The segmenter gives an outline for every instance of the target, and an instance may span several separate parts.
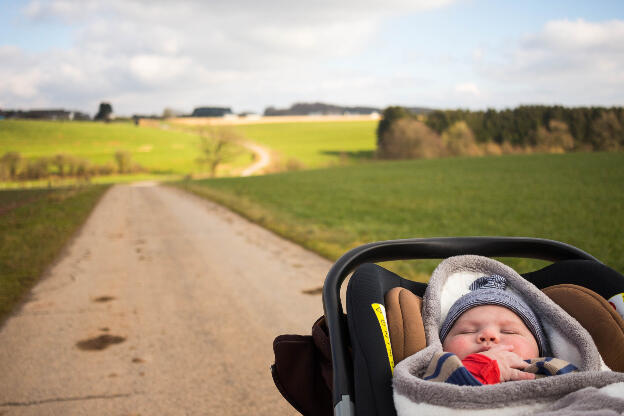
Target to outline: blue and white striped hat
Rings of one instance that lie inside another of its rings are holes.
[[[471,284],[469,288],[471,291],[467,294],[459,298],[451,307],[440,329],[440,339],[442,343],[454,324],[461,315],[470,309],[478,306],[489,305],[497,305],[505,307],[509,309],[519,316],[535,338],[538,345],[540,357],[548,356],[549,351],[548,342],[539,319],[528,305],[518,296],[506,289],[507,285],[507,281],[503,276],[497,275],[480,277]]]

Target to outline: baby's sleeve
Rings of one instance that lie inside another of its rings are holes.
[[[423,377],[424,380],[439,382],[444,382],[463,386],[465,385],[478,386],[483,384],[469,372],[460,359],[453,353],[442,352],[434,354],[434,355]]]
[[[497,362],[482,354],[471,354],[462,359],[462,363],[469,372],[482,384],[496,384],[500,382],[500,370]]]

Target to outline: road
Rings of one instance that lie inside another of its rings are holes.
[[[242,144],[256,155],[256,159],[253,164],[243,170],[240,175],[244,177],[262,173],[270,164],[271,162],[270,152],[263,147],[254,143],[246,142]]]
[[[268,367],[273,361],[272,340],[281,333],[309,333],[312,322],[323,313],[320,295],[304,293],[320,287],[331,263],[284,240],[217,205],[175,189],[147,184],[143,186],[118,185],[108,190],[81,231],[33,291],[28,301],[0,329],[0,415],[287,415],[296,414],[274,387]]]

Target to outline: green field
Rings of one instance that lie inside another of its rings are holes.
[[[0,323],[40,277],[46,268],[57,256],[78,227],[83,224],[89,214],[107,187],[103,186],[87,186],[89,187],[47,190],[8,190],[0,191]]]
[[[198,134],[191,132],[201,127],[184,127],[161,124],[162,128],[148,127],[137,127],[130,123],[67,122],[12,120],[1,120],[0,125],[0,156],[9,151],[19,152],[24,158],[30,159],[64,154],[86,159],[95,164],[114,164],[114,153],[120,150],[131,152],[132,160],[149,171],[141,174],[104,176],[92,180],[106,183],[159,178],[166,179],[178,178],[182,175],[202,173],[196,161],[200,155]],[[232,128],[241,134],[245,139],[262,144],[273,151],[273,169],[280,170],[314,168],[338,165],[348,165],[371,160],[376,146],[375,132],[377,121],[365,121],[285,123],[241,125]],[[223,165],[219,170],[219,175],[229,175],[252,162],[252,154],[244,150],[236,159]],[[3,183],[2,188],[15,187],[16,183]],[[45,181],[37,181],[29,185],[41,186]]]
[[[179,185],[228,206],[256,222],[333,260],[354,246],[373,241],[404,238],[458,236],[524,236],[554,239],[572,244],[588,252],[620,272],[624,272],[624,258],[621,253],[624,230],[624,153],[576,153],[559,155],[513,155],[483,158],[455,158],[398,162],[380,162],[363,165],[269,175],[260,177],[188,181]],[[401,273],[418,279],[428,275],[437,261],[422,262],[403,262],[393,268]],[[523,272],[544,263],[530,261],[510,261],[510,265]]]
[[[351,164],[371,159],[376,148],[376,135],[377,121],[317,122],[293,123],[255,124],[235,126],[237,130],[250,140],[266,146],[279,154],[282,164],[286,164],[291,160],[296,160],[304,168],[315,168],[341,164]]]
[[[64,122],[12,120],[1,120],[0,125],[0,156],[10,151],[16,151],[26,158],[34,158],[50,156],[61,153],[86,159],[93,163],[99,164],[114,163],[114,155],[117,150],[128,151],[132,154],[132,160],[148,170],[151,175],[185,175],[191,173],[196,173],[200,170],[195,160],[200,156],[198,135],[191,133],[147,127],[138,127],[130,123]],[[251,152],[245,151],[228,166],[224,166],[223,171],[248,165],[252,160]]]

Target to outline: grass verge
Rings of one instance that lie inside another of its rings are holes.
[[[87,186],[89,187],[48,190],[12,190],[0,191],[0,324],[43,274],[47,266],[51,264],[74,233],[84,222],[107,187],[102,185]]]
[[[560,155],[514,155],[478,158],[456,158],[399,162],[389,162],[244,178],[230,178],[182,182],[177,185],[223,204],[265,227],[333,260],[354,246],[373,241],[404,238],[458,236],[522,236],[554,239],[574,245],[588,252],[620,272],[624,271],[624,260],[620,252],[624,227],[624,153],[577,153]],[[405,276],[421,280],[430,274],[437,261],[411,261],[393,264],[391,268]],[[543,266],[544,262],[525,260],[505,260],[507,264],[522,272]]]

